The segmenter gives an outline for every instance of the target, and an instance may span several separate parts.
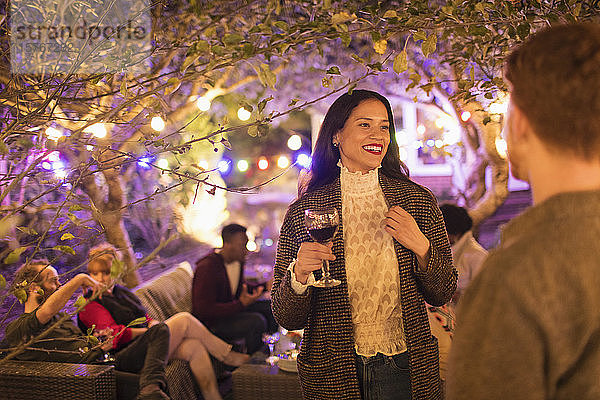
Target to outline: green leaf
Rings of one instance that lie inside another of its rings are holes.
[[[228,46],[235,46],[242,42],[245,39],[242,35],[234,33],[230,33],[232,34],[226,34],[223,39],[223,42]]]
[[[56,245],[58,246],[54,246],[52,249],[60,251],[66,254],[75,255],[76,253],[70,246],[62,245]]]
[[[353,91],[357,86],[357,84],[355,83],[351,85],[348,89],[347,93],[350,95],[351,95]]]
[[[124,267],[124,263],[120,260],[116,258],[113,257],[110,270],[110,276],[113,280],[119,277],[123,271]]]
[[[199,53],[199,55],[204,55],[209,52],[210,46],[208,42],[203,40],[199,40],[193,45],[194,52]]]
[[[387,40],[383,39],[381,39],[373,43],[375,52],[378,54],[383,55],[387,49]]]
[[[413,40],[416,42],[420,40],[424,40],[428,37],[427,36],[425,32],[426,31],[420,30],[414,33],[413,34]]]
[[[70,233],[64,233],[61,237],[60,239],[61,241],[66,240],[70,240],[76,238]]]
[[[19,261],[21,254],[29,247],[18,247],[7,255],[7,256],[4,260],[4,264],[11,264],[16,262]]]
[[[69,207],[69,211],[73,212],[78,211],[84,210],[83,209],[80,205],[76,204],[75,204]]]
[[[287,32],[289,28],[289,25],[284,21],[277,21],[272,24],[283,31]]]
[[[406,50],[402,50],[394,59],[393,64],[393,70],[398,74],[405,72],[408,68],[408,61],[407,54]]]
[[[121,95],[125,98],[127,94],[127,83],[125,79],[122,80],[120,87],[120,91]]]
[[[394,10],[388,10],[384,13],[383,18],[396,18],[398,16],[396,11]]]
[[[25,303],[27,300],[27,293],[24,288],[19,288],[14,291],[15,298],[16,297],[21,304]]]
[[[127,327],[130,327],[146,323],[147,320],[145,316],[144,317],[140,317],[135,319],[128,324],[127,323]]]
[[[292,99],[288,105],[288,107],[292,107],[296,105],[300,99],[296,98]]]
[[[1,155],[5,155],[9,153],[9,150],[6,144],[2,141],[0,141],[0,153]]]
[[[273,96],[269,96],[268,98],[263,99],[259,102],[257,107],[260,114],[261,113],[262,113],[267,103],[268,102],[272,100],[273,100]]]
[[[83,306],[85,305],[87,301],[84,297],[80,295],[76,300],[74,303],[74,307],[78,308]]]
[[[525,22],[517,26],[517,33],[520,39],[523,40],[529,36],[530,31],[530,27],[529,23]]]
[[[5,277],[2,275],[0,275],[0,290],[5,288],[7,283]]]
[[[64,222],[59,226],[58,231],[62,231],[68,224],[71,221],[66,221]]]
[[[257,137],[258,135],[258,129],[257,125],[252,125],[248,127],[248,129],[247,133],[252,137]]]
[[[351,38],[349,34],[345,33],[344,33],[340,35],[342,41],[342,45],[345,47],[346,47],[350,46],[351,42]]]
[[[92,335],[92,334],[94,330],[96,325],[94,324],[93,323],[91,327],[87,329],[87,335]]]
[[[269,125],[265,124],[259,124],[257,128],[258,128],[258,135],[261,136],[265,136],[268,134],[269,130]]]
[[[26,234],[34,236],[38,235],[38,234],[33,228],[27,227],[16,227],[18,230]]]
[[[92,335],[88,335],[87,338],[88,343],[92,346],[98,345],[99,341],[97,337]]]
[[[170,94],[174,92],[179,88],[181,84],[181,80],[175,77],[172,77],[168,79],[167,83],[167,87],[166,87],[164,92],[165,96]]]
[[[334,25],[342,24],[348,22],[352,21],[352,20],[357,17],[355,15],[351,15],[346,12],[339,12],[341,13],[334,14],[331,19],[331,23]]]
[[[327,69],[326,73],[332,75],[341,75],[341,74],[340,70],[338,66],[333,66],[328,69]]]
[[[260,64],[259,68],[257,69],[256,69],[258,77],[262,84],[266,87],[270,87],[274,89],[276,82],[276,75],[270,70],[269,65],[265,64]]]
[[[427,39],[423,41],[422,46],[421,45],[423,54],[425,57],[429,57],[429,55],[435,52],[436,48],[437,41],[437,37],[435,33],[432,33]]]

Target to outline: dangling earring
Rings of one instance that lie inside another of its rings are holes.
[[[340,143],[336,142],[331,143],[333,144],[333,146],[337,148],[339,145],[339,144]]]

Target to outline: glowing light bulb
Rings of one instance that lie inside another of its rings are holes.
[[[445,144],[449,145],[453,145],[459,142],[460,140],[460,131],[457,129],[453,129],[447,131],[443,133],[443,140]]]
[[[89,126],[84,129],[84,132],[92,134],[94,137],[99,138],[103,138],[107,136],[107,131],[104,123],[96,123],[94,124]]]
[[[162,169],[168,169],[169,167],[169,163],[167,159],[162,158],[157,161],[157,166]]]
[[[268,238],[264,241],[265,245],[265,246],[269,247],[273,245],[273,240],[269,238]]]
[[[495,147],[499,154],[502,158],[506,158],[507,156],[507,145],[506,141],[502,138],[498,137],[495,141]]]
[[[288,157],[284,155],[283,155],[279,157],[277,161],[277,165],[278,167],[283,169],[288,167],[290,165],[290,161]]]
[[[239,160],[237,163],[237,167],[240,172],[244,172],[248,170],[249,166],[249,163],[245,160]]]
[[[211,101],[208,99],[204,97],[201,97],[197,99],[196,104],[197,108],[202,111],[207,111],[210,109],[211,105]]]
[[[288,139],[287,144],[288,148],[295,151],[300,149],[302,145],[302,140],[300,136],[296,134],[294,134]]]
[[[299,165],[306,169],[307,169],[310,167],[311,163],[312,160],[310,156],[304,153],[302,153],[297,156],[296,161]]]
[[[507,111],[508,107],[508,103],[499,102],[495,102],[489,105],[489,112],[493,114],[505,114]]]
[[[400,146],[404,146],[408,144],[408,140],[407,133],[405,130],[399,130],[401,131],[397,131],[395,135],[397,144]]]
[[[246,245],[247,250],[251,252],[253,252],[257,250],[257,244],[253,241],[248,241]]]
[[[461,120],[465,122],[467,122],[471,117],[471,113],[469,111],[465,111],[461,113]]]
[[[86,148],[88,151],[92,151],[94,149],[93,145],[86,145]]]
[[[230,169],[230,162],[226,160],[221,160],[217,165],[220,172],[224,174],[228,173]]]
[[[439,140],[435,140],[435,146],[436,148],[440,148],[443,147],[444,143],[442,140],[438,139]]]
[[[420,124],[419,124],[416,129],[418,134],[423,136],[426,131],[426,129],[424,125]]]
[[[59,130],[55,128],[51,127],[47,127],[45,131],[47,137],[52,140],[57,141],[58,141],[59,138],[63,136],[63,133]]]
[[[264,157],[260,157],[259,161],[258,162],[258,168],[261,170],[265,170],[269,167],[269,163],[267,159]]]
[[[237,112],[237,114],[238,118],[242,121],[247,121],[251,116],[251,112],[245,109],[244,107],[240,107]]]
[[[60,153],[57,151],[53,151],[55,152],[51,152],[47,157],[48,160],[52,162],[55,162],[60,160]]]
[[[207,161],[206,160],[202,160],[198,162],[198,165],[205,170],[207,170],[209,167],[209,165]]]
[[[151,127],[156,131],[162,131],[165,127],[165,122],[160,116],[156,116],[151,119]]]

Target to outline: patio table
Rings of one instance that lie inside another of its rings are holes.
[[[302,394],[298,374],[295,372],[287,372],[280,370],[277,366],[249,364],[244,364],[232,372],[233,386],[233,394],[234,400],[279,400],[283,399],[288,400],[302,400]]]

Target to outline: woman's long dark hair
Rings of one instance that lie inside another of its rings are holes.
[[[394,120],[392,111],[389,101],[383,96],[376,92],[368,90],[355,90],[350,94],[346,93],[336,99],[329,109],[321,126],[312,156],[312,162],[310,172],[310,179],[306,188],[307,192],[315,190],[334,181],[339,175],[340,169],[337,165],[340,156],[339,147],[333,147],[333,141],[334,135],[343,128],[353,109],[365,100],[372,99],[379,100],[386,108],[388,113],[390,141],[387,151],[382,161],[381,172],[389,177],[405,180],[409,178],[409,171],[405,164],[400,160],[398,147],[395,136]]]

